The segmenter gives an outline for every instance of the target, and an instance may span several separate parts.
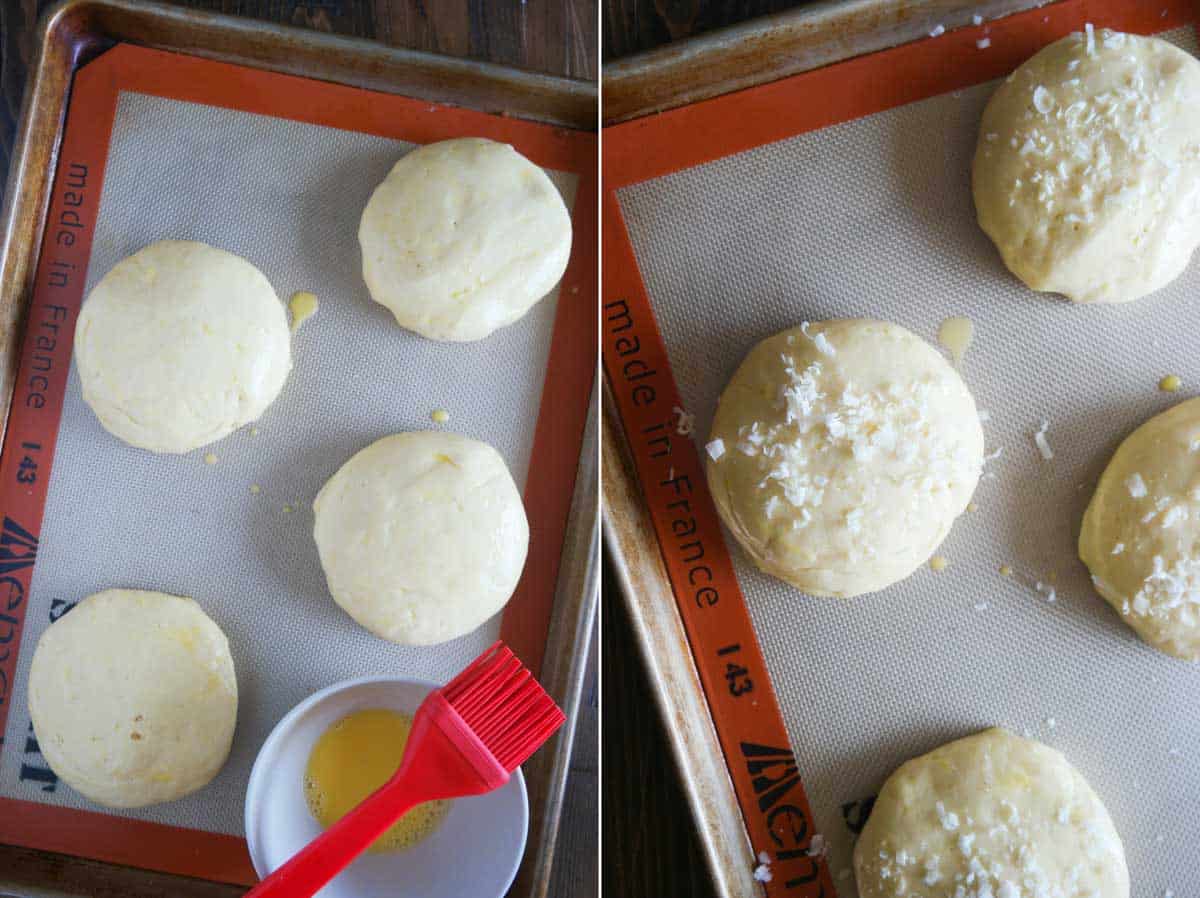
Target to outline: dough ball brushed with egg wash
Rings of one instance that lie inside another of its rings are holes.
[[[909,575],[932,555],[969,502],[981,473],[984,440],[975,402],[960,376],[937,350],[908,330],[885,321],[845,319],[802,325],[767,338],[751,350],[721,394],[707,446],[707,478],[720,515],[741,546],[761,569],[812,595],[848,597],[879,590]]]
[[[854,850],[854,869],[859,898],[967,898],[1023,898],[1042,895],[1069,898],[1129,898],[1130,880],[1121,840],[1107,809],[1082,775],[1057,750],[995,727],[942,746],[899,767],[883,784]]]
[[[265,276],[250,262],[226,251],[198,242],[166,240],[151,244],[119,262],[92,289],[82,307],[75,332],[74,353],[84,398],[106,430],[133,446],[165,453],[183,453],[206,445],[259,418],[280,393],[291,367],[290,338],[285,309]]]
[[[1200,239],[1200,64],[1192,55],[1160,39],[1087,27],[1044,48],[1003,81],[985,108],[974,159],[973,188],[979,224],[996,245],[1007,267],[1033,290],[1061,293],[1077,302],[1120,302],[1133,300],[1164,287],[1182,273]]]
[[[1147,420],[1123,441],[1104,470],[1084,515],[1079,541],[1079,555],[1090,571],[1095,588],[1143,640],[1163,652],[1185,660],[1200,661],[1200,399],[1191,399]]]
[[[491,445],[448,432],[407,432],[384,437],[355,454],[326,482],[314,501],[314,536],[329,589],[336,603],[364,628],[392,642],[413,645],[440,643],[472,631],[503,608],[518,583],[527,554],[529,531],[521,496],[500,454]]]
[[[425,145],[402,157],[372,195],[362,214],[359,231],[364,279],[373,299],[388,308],[402,327],[439,341],[475,341],[518,320],[538,301],[551,292],[565,272],[573,236],[570,218],[560,193],[546,173],[507,144],[476,138],[462,138]]]
[[[44,631],[35,649],[29,674],[28,705],[40,751],[55,774],[72,788],[98,804],[124,809],[175,800],[203,787],[219,772],[229,753],[236,723],[238,694],[233,662],[225,635],[193,599],[149,591],[111,589],[86,597]]]

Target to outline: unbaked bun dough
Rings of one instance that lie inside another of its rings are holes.
[[[1184,270],[1200,238],[1200,61],[1161,39],[1104,31],[1071,34],[1037,53],[1002,83],[985,109],[974,161],[974,197],[980,225],[997,246],[1008,268],[1034,290],[1061,293],[1078,302],[1118,302],[1132,300],[1164,287]]]
[[[1106,467],[1084,516],[1079,542],[1079,555],[1090,570],[1095,587],[1144,641],[1164,652],[1186,660],[1200,661],[1200,398],[1181,403],[1145,422],[1123,441]]]
[[[366,629],[393,642],[415,645],[441,643],[476,629],[505,605],[517,584],[525,562],[529,532],[521,496],[500,454],[490,445],[448,432],[410,432],[384,437],[351,457],[327,482],[314,500],[314,537],[330,591],[335,601]]]
[[[137,807],[176,799],[202,788],[217,774],[228,756],[236,722],[238,695],[233,663],[225,635],[193,599],[147,591],[112,589],[87,597],[43,633],[32,657],[27,701],[41,753],[57,776],[93,802],[113,807]]]
[[[359,231],[364,277],[373,300],[389,308],[400,325],[437,341],[476,341],[517,320],[553,289],[564,273],[571,249],[571,222],[561,195],[545,172],[507,145],[475,137],[428,144],[401,158],[370,198],[361,218]]]
[[[151,244],[116,264],[91,291],[79,314],[74,345],[84,398],[105,428],[129,444],[158,452],[183,453],[219,440],[237,428],[259,418],[278,395],[291,368],[289,333],[285,310],[265,276],[247,260],[198,242],[167,240]]]
[[[859,898],[937,898],[1054,896],[1058,898],[1129,898],[1130,886],[1122,843],[1107,810],[1079,772],[1056,750],[997,728],[950,743],[904,764],[885,782],[855,847],[854,864]]]
[[[747,355],[721,396],[708,442],[708,482],[722,519],[759,568],[811,594],[846,597],[879,590],[909,575],[932,555],[970,499],[982,470],[983,436],[974,401],[958,374],[933,347],[902,327],[881,321],[849,319],[802,325],[764,340]]]

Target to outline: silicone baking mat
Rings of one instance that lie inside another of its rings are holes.
[[[1080,518],[1096,479],[1118,442],[1143,420],[1200,390],[1194,335],[1200,331],[1200,260],[1166,290],[1129,306],[1085,308],[1027,290],[1007,272],[974,218],[969,171],[982,110],[996,82],[1042,46],[1086,24],[1162,35],[1196,53],[1192,5],[1066,2],[605,130],[605,280],[601,328],[604,359],[754,848],[776,857],[768,895],[855,895],[851,854],[873,794],[899,763],[949,740],[997,724],[1065,751],[1100,793],[1124,837],[1136,898],[1200,894],[1200,767],[1193,748],[1200,743],[1200,670],[1144,646],[1094,592],[1075,549]],[[988,451],[998,451],[975,494],[976,508],[959,519],[940,551],[950,566],[938,574],[927,566],[881,593],[849,600],[813,599],[760,572],[715,522],[700,460],[717,398],[741,359],[758,340],[801,321],[856,316],[892,319],[934,343],[940,322],[955,315],[972,318],[977,336],[960,369],[982,410]],[[1184,393],[1160,394],[1155,386],[1169,372],[1183,377]],[[1053,459],[1043,459],[1032,438],[1045,422]],[[680,409],[696,417],[692,440],[679,436]]]
[[[302,698],[334,682],[368,674],[396,673],[445,682],[501,633],[534,669],[540,663],[595,364],[595,135],[121,45],[77,74],[0,470],[4,516],[0,555],[8,653],[1,659],[6,720],[0,764],[0,840],[228,881],[254,881],[242,838],[244,790],[256,752],[275,723]],[[127,812],[101,809],[56,780],[39,753],[26,706],[26,679],[33,648],[44,629],[83,596],[114,585],[193,595],[228,635],[239,681],[239,717],[231,757],[212,784],[180,801]],[[177,457],[130,448],[105,432],[83,401],[70,353],[73,322],[82,297],[117,261],[152,241],[168,237],[199,240],[236,252],[261,268],[283,300],[301,289],[318,295],[320,310],[292,337],[294,369],[280,397],[259,421],[204,449]],[[312,538],[311,501],[326,479],[354,452],[389,432],[443,427],[496,445],[524,492],[532,532],[527,572],[506,612],[469,635],[441,646],[395,646],[358,627],[329,597]],[[437,343],[400,329],[385,309],[371,301],[361,278],[356,229],[363,205],[397,159],[417,144],[467,134],[510,142],[549,172],[575,216],[574,254],[563,284],[519,322],[476,344]],[[430,422],[436,408],[450,412],[445,425]]]

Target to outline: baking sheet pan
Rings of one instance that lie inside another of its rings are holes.
[[[249,436],[249,427],[213,447],[218,463],[205,465],[202,452],[171,459],[133,452],[94,427],[73,378],[67,383],[57,460],[24,614],[23,665],[51,614],[90,591],[80,577],[159,587],[196,596],[231,635],[243,695],[234,753],[218,780],[194,799],[122,817],[225,834],[240,844],[240,789],[257,743],[295,698],[343,677],[345,661],[358,672],[409,669],[416,675],[445,680],[501,627],[497,620],[472,636],[433,650],[405,649],[367,638],[315,601],[314,569],[304,547],[311,525],[309,504],[324,453],[374,433],[428,426],[433,407],[451,411],[449,427],[495,443],[522,484],[531,459],[541,453],[542,485],[525,488],[534,534],[530,558],[543,564],[519,589],[517,627],[505,635],[543,643],[550,628],[548,670],[568,711],[576,704],[582,663],[571,659],[589,636],[596,507],[575,483],[593,370],[584,356],[556,378],[550,346],[587,347],[594,278],[594,211],[587,194],[594,162],[595,137],[429,103],[364,94],[356,119],[349,90],[312,82],[266,83],[259,73],[220,73],[251,89],[248,104],[282,98],[298,108],[289,118],[216,107],[244,104],[203,95],[180,100],[118,88],[124,73],[172,73],[150,91],[169,94],[171,76],[211,91],[222,78],[194,79],[198,66],[211,73],[218,64],[124,46],[84,70],[116,97],[105,182],[87,275],[89,287],[115,260],[160,235],[203,239],[246,256],[262,267],[281,295],[308,288],[322,296],[322,310],[292,341],[296,366],[283,395]],[[505,138],[551,169],[576,215],[576,251],[562,289],[520,324],[458,355],[399,330],[366,298],[357,269],[355,200],[365,197],[407,145],[462,133]],[[63,850],[74,824],[55,826],[46,806],[79,806],[79,800],[38,772],[36,744],[29,744],[20,670],[10,684],[7,749],[0,757],[0,792],[35,805],[9,806],[6,840]],[[531,783],[535,807],[531,852],[547,870],[565,762],[544,763],[542,781]],[[250,613],[277,632],[274,660],[313,664],[307,675],[265,663],[261,644],[249,649]],[[233,624],[187,579],[223,578]],[[202,857],[181,871],[233,880],[246,879],[245,864],[205,870]],[[179,870],[175,850],[157,858],[122,854],[120,860]],[[545,888],[544,876],[522,871],[523,895]],[[326,115],[320,125],[304,121],[306,101]],[[298,694],[272,704],[269,683]],[[166,512],[173,523],[148,521],[147,508]],[[553,420],[539,412],[547,400],[556,400]],[[554,753],[567,758],[569,728]],[[178,542],[164,555],[164,535],[173,531]],[[128,830],[170,837],[170,829]],[[6,262],[17,253],[10,231]],[[554,597],[556,580],[572,594]],[[216,540],[201,551],[196,537]],[[567,519],[573,492],[579,509]],[[230,158],[248,166],[230,171]]]
[[[684,409],[694,414],[700,453],[718,394],[744,354],[761,338],[804,319],[864,315],[899,321],[932,341],[943,318],[966,314],[979,333],[962,371],[990,420],[984,427],[991,448],[1004,448],[977,492],[978,509],[960,520],[942,550],[952,565],[940,575],[926,569],[880,595],[842,602],[808,599],[760,573],[734,548],[733,567],[754,624],[819,831],[828,840],[830,870],[838,895],[854,895],[848,856],[868,798],[900,761],[956,736],[998,722],[1062,748],[1101,791],[1124,834],[1138,897],[1197,890],[1192,859],[1200,834],[1191,827],[1200,801],[1200,771],[1181,759],[1198,734],[1195,720],[1173,713],[1196,692],[1196,672],[1141,645],[1093,593],[1073,548],[1090,486],[1118,440],[1146,417],[1179,399],[1155,392],[1166,370],[1192,371],[1187,298],[1200,284],[1197,268],[1162,294],[1126,309],[1081,310],[1028,292],[1009,276],[974,222],[968,179],[978,120],[993,78],[1063,31],[1121,18],[1104,5],[1067,3],[958,36],[824,71],[826,90],[801,78],[722,99],[715,109],[701,104],[640,123],[605,143],[642,160],[620,170],[619,207],[663,344],[668,363]],[[911,72],[932,72],[928,100],[911,95],[913,85],[871,88],[864,80],[887,67],[900,82]],[[1163,5],[1124,26],[1156,31],[1151,18],[1177,24],[1195,14],[1182,5]],[[1044,463],[1030,437],[1047,418],[1056,458]],[[986,33],[1003,58],[978,61],[977,38]],[[789,112],[790,98],[820,96],[816,111]],[[1168,37],[1196,51],[1191,26],[1171,31]],[[606,334],[606,366],[611,380],[619,363]],[[654,512],[662,490],[642,481]],[[1055,603],[1034,586],[1055,579]],[[741,130],[728,127],[739,110],[748,114]],[[1001,563],[1015,567],[1016,578],[1000,577]],[[670,128],[690,136],[672,147]],[[675,456],[675,473],[693,469]]]

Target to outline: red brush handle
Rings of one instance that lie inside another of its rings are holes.
[[[245,898],[310,898],[350,863],[414,805],[430,800],[477,794],[497,788],[508,780],[508,773],[494,762],[439,691],[429,694],[415,718],[401,767],[385,784],[246,894]]]

